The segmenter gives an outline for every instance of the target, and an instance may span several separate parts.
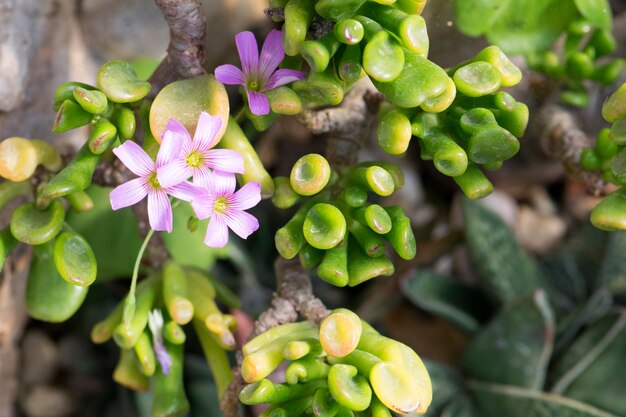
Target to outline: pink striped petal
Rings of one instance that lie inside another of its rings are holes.
[[[308,75],[304,72],[290,69],[279,69],[273,73],[264,87],[264,90],[269,90],[304,78]]]
[[[227,214],[224,217],[224,219],[229,228],[241,238],[245,239],[259,228],[259,222],[255,217],[248,213],[243,211],[237,210],[229,210]]]
[[[184,159],[176,159],[158,168],[157,169],[157,179],[161,187],[165,188],[174,186],[184,181],[192,176],[192,169],[189,167]]]
[[[229,200],[229,208],[240,210],[245,210],[255,206],[260,202],[261,198],[261,188],[260,183],[256,182],[248,182],[235,193],[233,194]]]
[[[209,194],[213,195],[217,197],[227,196],[231,196],[234,192],[236,187],[236,178],[234,174],[220,171],[214,171],[208,187]]]
[[[166,130],[163,135],[161,144],[157,155],[156,162],[157,168],[163,166],[179,157],[181,154],[182,148],[185,142],[190,140],[184,136],[171,130]],[[174,122],[178,123],[174,119],[170,119],[168,125]]]
[[[269,101],[266,95],[262,93],[249,90],[246,89],[248,100],[249,107],[253,115],[265,115],[270,113],[270,106]]]
[[[214,213],[214,209],[215,197],[207,194],[203,194],[196,198],[191,202],[192,207],[195,213],[197,218],[201,220],[211,217]]]
[[[208,192],[204,189],[197,185],[191,183],[187,181],[183,181],[175,186],[164,190],[169,194],[178,199],[189,202],[199,199],[203,197],[208,197]]]
[[[204,243],[210,247],[219,248],[224,247],[228,242],[228,229],[226,224],[223,219],[219,216],[214,215],[210,219],[205,238]]]
[[[172,208],[166,192],[163,190],[151,190],[148,194],[148,202],[147,206],[148,210],[149,223],[152,229],[156,231],[167,231],[168,233],[172,231]]]
[[[110,196],[110,202],[113,210],[116,210],[136,204],[144,198],[148,194],[149,190],[148,181],[144,176],[143,178],[136,178],[120,185],[111,191]]]
[[[259,58],[259,54],[257,42],[252,32],[245,31],[239,33],[235,36],[235,40],[242,66],[244,77],[248,77],[252,74],[258,74]]]
[[[245,171],[243,159],[242,155],[236,151],[228,149],[212,149],[204,153],[205,165],[213,169],[233,173],[244,173]]]
[[[221,137],[216,136],[222,125],[221,119],[217,116],[213,116],[206,112],[201,112],[197,125],[192,144],[192,148],[195,150],[204,151],[213,148],[218,143]]]
[[[213,180],[213,175],[209,168],[205,167],[200,167],[193,170],[193,183],[197,185],[206,190],[210,190],[210,184]]]
[[[221,83],[229,85],[245,85],[245,80],[243,72],[237,67],[233,65],[229,64],[225,64],[217,67],[214,72],[216,79]]]
[[[131,172],[139,176],[148,176],[155,172],[155,164],[154,162],[141,147],[134,142],[128,140],[121,145],[113,149],[113,152]]]
[[[272,30],[265,39],[259,59],[259,77],[264,81],[268,80],[273,72],[278,66],[284,58],[285,54],[282,42],[282,32],[277,30]]]

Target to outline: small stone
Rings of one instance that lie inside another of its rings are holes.
[[[59,355],[58,348],[53,340],[45,333],[39,330],[30,330],[25,334],[22,344],[22,350],[23,354],[22,359],[23,363],[22,382],[27,387],[39,384],[48,383],[54,378],[58,365],[58,359]]]
[[[71,415],[75,409],[74,401],[66,391],[50,386],[41,385],[35,387],[23,397],[22,406],[25,413],[28,417],[63,417]]]

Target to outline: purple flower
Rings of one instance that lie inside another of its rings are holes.
[[[218,81],[224,84],[235,85],[243,85],[246,91],[249,105],[251,112],[256,115],[264,115],[270,113],[270,107],[268,99],[264,92],[306,77],[306,73],[289,69],[276,69],[285,56],[282,40],[282,32],[273,29],[266,38],[259,57],[257,42],[253,34],[247,31],[238,33],[235,38],[242,67],[241,70],[232,64],[221,65],[215,69],[215,75]]]
[[[124,165],[138,177],[116,187],[110,194],[111,207],[116,210],[133,205],[144,199],[148,195],[148,215],[151,228],[155,230],[171,232],[172,228],[172,209],[168,194],[185,201],[191,201],[203,191],[200,187],[185,181],[170,187],[162,187],[157,179],[157,168],[167,164],[180,153],[181,142],[164,138],[156,159],[156,163],[150,158],[142,148],[132,141],[127,141],[112,151],[121,160]]]
[[[245,172],[243,158],[239,152],[228,149],[211,149],[221,140],[217,135],[222,124],[221,119],[216,116],[212,116],[205,112],[201,112],[193,139],[182,124],[174,119],[169,119],[163,139],[175,140],[181,144],[180,154],[170,162],[158,168],[157,173],[157,178],[160,184],[165,187],[175,186],[188,178],[193,176],[194,183],[206,189],[207,177],[210,168],[226,172],[241,173]]]
[[[234,174],[215,171],[209,173],[209,179],[207,189],[208,193],[193,201],[192,205],[196,214],[199,219],[210,218],[204,242],[211,247],[224,247],[228,241],[228,227],[244,240],[259,228],[258,220],[253,216],[243,211],[256,205],[261,199],[259,182],[249,182],[235,192],[236,182]]]
[[[153,344],[153,349],[156,357],[161,367],[163,374],[167,376],[169,374],[169,370],[172,364],[172,360],[164,344],[162,333],[164,324],[163,316],[160,310],[155,309],[149,312],[148,321],[148,325],[152,334]]]

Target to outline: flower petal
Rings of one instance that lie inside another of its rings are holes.
[[[113,210],[116,210],[136,204],[144,198],[148,193],[149,189],[147,178],[136,178],[118,186],[110,192],[110,202]]]
[[[187,181],[183,181],[175,186],[164,190],[169,194],[178,199],[185,201],[190,202],[203,197],[208,196],[208,192],[204,189],[197,185],[191,183]]]
[[[269,101],[266,95],[262,93],[246,90],[247,94],[249,107],[253,115],[264,115],[269,114],[270,110],[270,106]]]
[[[226,224],[220,216],[214,215],[210,219],[209,223],[204,241],[205,244],[210,247],[220,248],[225,246],[228,241],[228,229]]]
[[[161,187],[165,188],[174,186],[184,181],[192,176],[192,169],[188,165],[184,159],[176,159],[158,168],[157,169],[157,179]]]
[[[213,175],[209,168],[203,166],[193,170],[193,183],[197,185],[206,190],[211,190],[210,185],[213,180]]]
[[[239,173],[241,174],[245,172],[244,164],[242,155],[238,151],[227,149],[211,149],[204,154],[205,161],[205,165],[210,168],[226,172]]]
[[[160,167],[167,164],[181,155],[182,148],[185,142],[190,142],[191,140],[185,128],[174,119],[170,119],[167,126],[175,126],[177,130],[165,130],[165,131],[162,137],[162,141],[156,159],[156,166]],[[181,134],[178,130],[181,127],[185,134]]]
[[[261,188],[260,183],[256,182],[249,182],[239,189],[237,192],[233,194],[229,200],[229,208],[240,210],[245,210],[255,206],[260,202],[261,198]]]
[[[213,148],[218,143],[221,137],[216,136],[222,125],[221,119],[217,116],[213,116],[206,112],[201,112],[197,125],[193,140],[193,149],[195,150],[204,151]]]
[[[279,69],[273,73],[264,87],[264,90],[269,90],[304,78],[308,75],[304,72],[290,69]]]
[[[282,42],[282,32],[277,30],[272,30],[267,36],[264,42],[259,60],[259,77],[264,81],[268,81],[271,75],[284,58],[285,54]]]
[[[217,197],[227,196],[231,196],[234,192],[236,187],[236,178],[234,174],[215,170],[212,174],[212,178],[208,188],[209,194],[213,195]]]
[[[152,229],[156,231],[163,231],[172,232],[172,208],[166,192],[163,190],[151,190],[148,194],[148,206],[147,204],[148,211],[149,223]]]
[[[202,220],[213,216],[214,212],[215,197],[211,195],[207,194],[203,194],[196,198],[191,202],[192,207],[198,219]]]
[[[141,147],[134,142],[127,140],[121,145],[113,149],[113,152],[131,172],[139,176],[148,176],[155,172],[155,164],[154,162]]]
[[[233,65],[229,64],[225,64],[217,67],[214,72],[216,78],[220,83],[230,85],[245,85],[245,80],[243,72],[237,67]]]
[[[229,210],[227,214],[224,216],[224,220],[230,229],[240,237],[245,239],[259,228],[259,223],[257,219],[249,213],[239,210]]]
[[[258,73],[259,60],[259,54],[257,42],[252,32],[245,31],[239,33],[235,36],[235,40],[242,66],[243,73],[245,77]]]

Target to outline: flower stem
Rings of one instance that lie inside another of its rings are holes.
[[[135,294],[140,263],[144,253],[150,240],[154,234],[154,229],[150,229],[145,238],[139,250],[134,266],[130,289],[125,301],[124,305],[122,323],[129,326],[134,316],[136,301]]]
[[[235,121],[240,124],[242,122],[245,115],[245,106],[241,108],[234,117]]]

